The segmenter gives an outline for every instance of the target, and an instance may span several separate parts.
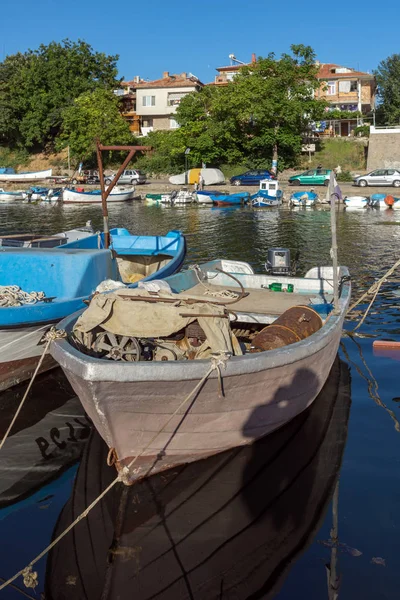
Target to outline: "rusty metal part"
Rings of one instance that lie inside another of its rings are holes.
[[[295,306],[286,311],[272,324],[267,326],[258,334],[253,338],[251,351],[256,352],[270,350],[286,346],[302,340],[308,337],[317,331],[322,327],[323,322],[319,314],[311,308],[306,306]]]

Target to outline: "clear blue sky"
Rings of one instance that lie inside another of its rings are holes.
[[[293,0],[269,2],[265,0],[199,0],[155,0],[136,2],[111,2],[104,0],[3,0],[1,12],[0,58],[29,48],[34,49],[53,40],[59,41],[65,38],[86,40],[96,50],[119,55],[120,76],[130,79],[137,75],[150,80],[161,77],[163,71],[178,72],[191,72],[205,82],[213,81],[216,67],[229,64],[228,54],[234,53],[239,60],[250,61],[252,52],[265,57],[271,50],[277,54],[287,51],[292,43],[304,43],[312,46],[321,62],[332,62],[370,72],[383,59],[398,51],[398,0],[387,0],[384,5],[377,5],[368,0],[362,5],[356,2],[347,3]],[[384,7],[387,17],[383,17],[380,7]]]

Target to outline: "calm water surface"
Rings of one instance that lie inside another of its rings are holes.
[[[36,594],[24,588],[29,597],[52,599],[234,599],[279,598],[366,600],[398,598],[400,582],[400,400],[399,355],[392,357],[372,354],[373,338],[400,340],[399,297],[392,292],[400,289],[398,275],[385,285],[357,337],[344,337],[341,358],[312,408],[286,427],[254,445],[148,480],[126,491],[115,488],[100,506],[35,567],[40,576]],[[30,562],[107,484],[115,474],[105,466],[106,450],[97,435],[91,435],[83,411],[61,376],[56,372],[42,377],[0,455],[0,577],[5,579]],[[139,204],[110,206],[110,226],[123,226],[139,234],[156,234],[179,228],[188,236],[187,265],[219,257],[244,260],[262,272],[269,246],[283,246],[300,251],[300,274],[316,264],[330,264],[330,217],[328,209],[268,210],[152,207]],[[355,299],[400,258],[400,216],[394,211],[340,211],[338,217],[339,262],[350,267]],[[0,233],[34,232],[47,234],[81,225],[91,218],[95,228],[101,228],[101,213],[99,207],[4,206],[0,206]],[[0,397],[0,435],[4,431],[25,386]],[[9,588],[0,592],[0,598],[12,600],[23,597],[20,591]],[[354,327],[361,313],[354,312],[345,324],[348,331]],[[21,578],[15,584],[23,588]]]

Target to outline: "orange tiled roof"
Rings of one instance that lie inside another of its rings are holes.
[[[320,79],[330,79],[341,78],[358,77],[362,77],[374,79],[374,76],[368,73],[354,70],[346,73],[340,73],[332,72],[332,69],[345,68],[343,66],[331,63],[321,63],[317,77]]]
[[[135,88],[162,88],[185,87],[194,87],[198,85],[203,86],[204,84],[200,81],[196,79],[192,78],[185,78],[178,76],[169,76],[161,79],[150,81],[141,81],[140,83],[130,82],[125,82]]]

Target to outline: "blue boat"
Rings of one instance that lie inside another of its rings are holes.
[[[272,207],[280,205],[282,203],[283,191],[278,189],[275,196],[271,195],[267,192],[262,190],[260,190],[251,196],[251,203],[253,207],[257,208]]]
[[[296,192],[292,194],[290,200],[290,204],[294,206],[314,206],[318,199],[318,194],[312,191],[299,191],[301,192]]]
[[[106,280],[125,284],[135,288],[139,280],[145,281],[162,278],[171,275],[180,269],[186,253],[185,237],[178,231],[170,231],[164,236],[133,236],[125,229],[111,229],[110,234],[110,249],[104,249],[104,234],[95,234],[56,248],[0,248],[0,258],[2,267],[0,271],[0,392],[31,376],[43,349],[37,345],[45,330],[51,325],[85,306],[85,302],[101,282]],[[21,305],[16,305],[14,300],[7,302],[11,292]],[[32,294],[32,292],[43,292],[44,296]],[[52,363],[44,363],[44,368],[49,367]]]
[[[236,205],[240,205],[249,201],[250,197],[249,192],[239,192],[239,193],[224,195],[217,195],[219,196],[213,195],[211,196],[213,203],[218,206]]]
[[[215,196],[219,196],[224,195],[224,192],[219,191],[215,191],[200,190],[196,191],[197,199],[198,203],[208,204],[212,204],[213,202],[212,197]]]

